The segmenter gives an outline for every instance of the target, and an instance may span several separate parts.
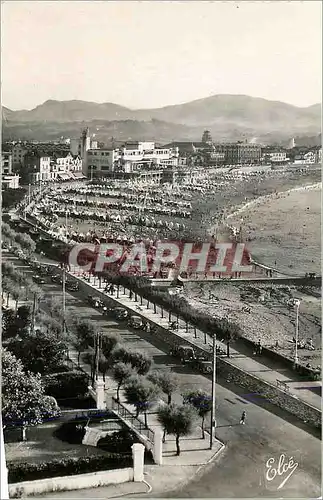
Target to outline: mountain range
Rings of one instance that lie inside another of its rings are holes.
[[[14,111],[2,106],[3,128],[4,138],[33,138],[39,140],[52,140],[61,137],[78,137],[82,128],[86,125],[103,142],[112,136],[119,140],[138,139],[150,139],[165,142],[176,140],[200,140],[204,129],[209,129],[214,140],[237,140],[243,137],[258,142],[278,142],[294,136],[318,136],[321,125],[321,105],[317,104],[303,108],[281,102],[241,95],[225,95],[221,94],[182,104],[153,109],[131,109],[112,103],[99,103],[76,100],[66,101],[49,100],[31,110],[22,110]]]

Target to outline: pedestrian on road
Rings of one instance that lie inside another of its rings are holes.
[[[241,416],[240,423],[241,425],[245,425],[246,413],[246,411],[243,411]]]

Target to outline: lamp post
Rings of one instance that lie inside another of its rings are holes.
[[[212,398],[211,419],[210,440],[210,448],[212,451],[213,447],[213,439],[215,431],[216,426],[215,411],[215,395],[216,373],[216,336],[214,332],[213,337],[212,349],[213,359],[213,363],[212,384]]]
[[[294,306],[296,309],[296,313],[295,332],[295,352],[294,365],[296,366],[298,363],[298,344],[299,324],[299,314],[300,300],[296,299],[294,299]]]
[[[62,289],[63,307],[63,323],[62,325],[63,333],[65,332],[66,322],[66,273],[65,264],[64,264],[62,276]]]

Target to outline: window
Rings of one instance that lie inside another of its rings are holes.
[[[101,168],[101,170],[110,170],[110,167],[106,165],[102,165]]]

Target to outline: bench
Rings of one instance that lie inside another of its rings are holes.
[[[278,388],[286,392],[289,392],[290,389],[288,385],[284,382],[277,379],[276,382]]]

